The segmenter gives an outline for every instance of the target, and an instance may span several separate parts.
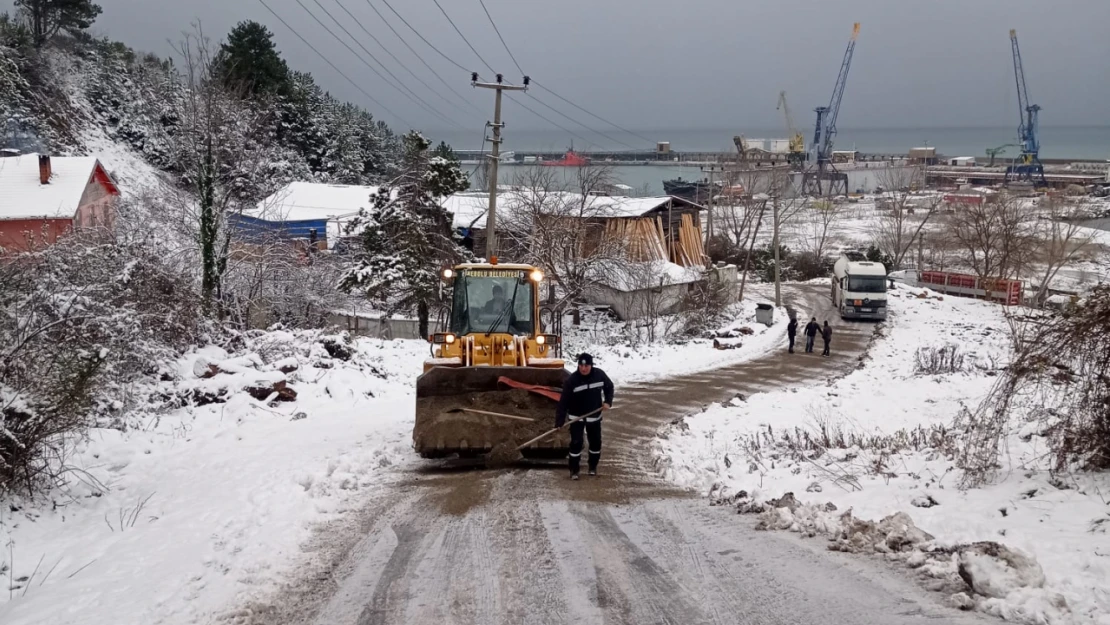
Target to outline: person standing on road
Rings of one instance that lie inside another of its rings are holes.
[[[791,317],[787,327],[787,331],[789,344],[788,353],[794,353],[794,346],[797,330],[798,322],[796,317]]]
[[[822,356],[830,356],[830,343],[832,335],[832,329],[827,319],[825,321],[821,331],[823,342],[823,349]]]
[[[570,425],[571,440],[570,444],[569,461],[570,476],[573,481],[579,479],[580,460],[583,444],[583,433],[588,439],[588,474],[596,477],[601,451],[601,429],[603,412],[611,408],[614,394],[614,385],[604,372],[600,369],[593,367],[593,357],[587,353],[581,353],[577,360],[577,370],[569,376],[563,387],[560,399],[556,409],[556,427],[562,428],[569,417],[588,415],[585,419],[578,420]]]
[[[812,353],[816,336],[821,326],[817,322],[814,316],[809,323],[805,327],[806,344],[805,351],[807,353]]]

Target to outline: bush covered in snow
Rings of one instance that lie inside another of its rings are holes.
[[[1013,317],[1016,353],[1012,364],[976,410],[965,413],[963,426],[968,430],[959,459],[969,484],[980,484],[989,478],[997,467],[1003,439],[1012,430],[1020,430],[1024,441],[1036,436],[1044,437],[1049,446],[1056,470],[1110,468],[1110,331],[1110,286],[1098,286],[1073,311]]]
[[[91,234],[67,237],[53,247],[7,258],[0,265],[0,384],[0,491],[18,488],[29,491],[48,483],[62,468],[68,436],[77,435],[97,420],[110,422],[136,400],[135,385],[140,378],[157,376],[159,363],[169,361],[199,338],[203,326],[192,282],[167,265],[165,260],[151,249],[139,244],[120,243]]]

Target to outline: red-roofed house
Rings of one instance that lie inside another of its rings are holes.
[[[66,233],[78,228],[113,228],[115,220],[115,200],[120,194],[119,188],[95,157],[52,157],[44,155],[29,154],[0,159],[0,249],[7,251],[25,251],[39,246],[51,244]]]

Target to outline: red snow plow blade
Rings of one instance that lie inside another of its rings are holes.
[[[498,383],[512,388],[525,390],[548,398],[554,401],[559,402],[561,395],[561,388],[531,384],[517,381],[505,376],[498,377]]]

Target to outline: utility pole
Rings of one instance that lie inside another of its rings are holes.
[[[782,304],[781,297],[780,262],[779,242],[780,224],[779,197],[777,192],[773,197],[773,242],[774,268],[775,298],[775,306],[780,308]]]
[[[713,205],[715,189],[714,184],[714,174],[718,171],[725,172],[725,167],[716,165],[710,165],[707,167],[701,167],[701,172],[708,172],[709,190],[707,205],[706,240],[707,245],[713,238],[714,234],[714,222]]]
[[[523,85],[503,85],[503,74],[496,74],[496,83],[486,83],[478,82],[478,72],[472,72],[472,87],[495,89],[495,101],[494,120],[491,125],[493,129],[492,147],[490,157],[489,194],[489,200],[486,225],[486,254],[489,261],[497,256],[497,237],[496,200],[498,181],[498,171],[501,137],[501,130],[504,125],[501,120],[502,91],[526,91],[530,80],[528,76],[523,76]]]

